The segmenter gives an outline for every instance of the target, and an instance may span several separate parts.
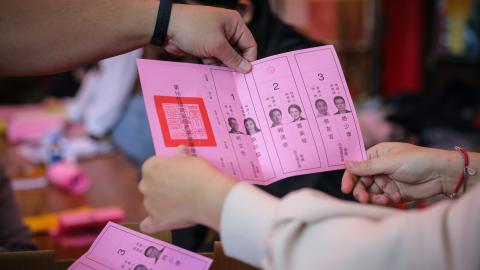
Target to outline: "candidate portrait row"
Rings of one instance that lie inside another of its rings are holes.
[[[246,132],[241,131],[238,121],[235,117],[230,117],[226,120],[230,128],[229,133],[234,134],[242,134],[253,135],[261,131],[258,127],[254,119],[250,118],[251,117],[247,118],[243,121]],[[302,110],[300,106],[296,104],[292,104],[287,108],[288,113],[291,117],[290,123],[295,122],[306,120],[302,115]],[[283,124],[283,115],[282,111],[278,108],[274,108],[269,111],[269,117],[271,121],[271,127],[275,127],[279,126]],[[323,117],[332,115],[328,111],[328,106],[327,102],[323,99],[317,99],[314,104],[317,111],[316,117]],[[334,115],[349,113],[352,111],[347,110],[345,100],[342,96],[337,96],[332,100],[337,110]]]

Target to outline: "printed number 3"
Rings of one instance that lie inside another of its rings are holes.
[[[273,83],[274,90],[280,90],[279,85],[278,83]]]
[[[317,75],[319,80],[321,81],[325,80],[324,74],[322,73],[318,73]]]

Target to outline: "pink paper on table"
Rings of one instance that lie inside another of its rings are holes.
[[[291,176],[340,169],[344,168],[344,160],[366,160],[366,154],[356,112],[337,56],[333,46],[329,45],[276,55],[253,62],[253,71],[248,74],[239,73],[228,68],[213,66],[138,59],[137,63],[156,154],[162,156],[174,155],[177,145],[189,145],[191,154],[207,159],[219,169],[236,178],[256,184],[266,185]]]
[[[0,120],[3,120],[8,121],[10,118],[16,114],[23,113],[28,113],[33,112],[44,111],[46,107],[42,104],[27,104],[25,105],[0,105]]]
[[[20,142],[40,142],[45,134],[60,128],[65,124],[65,118],[63,115],[56,113],[50,113],[42,111],[33,111],[31,112],[24,112],[12,115],[8,124],[7,135],[8,140],[15,143]]]
[[[211,259],[148,236],[129,229],[110,221],[105,227],[87,252],[72,265],[68,270],[99,269],[97,270],[110,269],[141,270],[153,270],[157,269],[168,270],[208,270],[212,262]]]

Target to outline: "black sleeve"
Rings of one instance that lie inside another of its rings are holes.
[[[22,222],[22,218],[12,190],[10,185],[10,181],[5,174],[3,167],[0,164],[0,251],[13,251],[34,250],[36,247],[31,238],[31,232]]]

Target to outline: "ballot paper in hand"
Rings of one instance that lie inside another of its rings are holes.
[[[344,168],[344,160],[365,160],[366,154],[356,113],[334,46],[330,45],[280,54],[252,62],[253,70],[246,75],[224,67],[138,59],[138,68],[156,154],[162,156],[174,155],[177,145],[188,145],[191,154],[205,159],[222,171],[236,178],[256,184],[265,185],[291,176],[340,169]]]
[[[153,270],[157,269],[166,270],[208,270],[212,262],[211,259],[183,249],[129,229],[115,223],[109,222],[99,235],[88,251],[71,266],[68,270],[89,270],[93,269],[102,270],[120,269],[125,270]]]

